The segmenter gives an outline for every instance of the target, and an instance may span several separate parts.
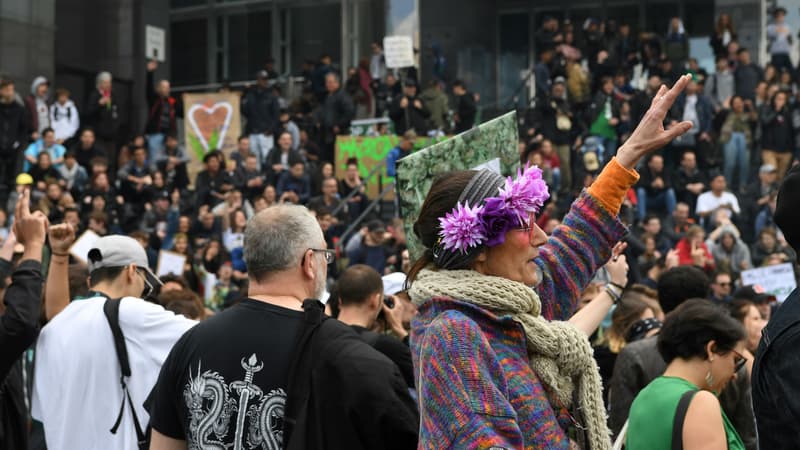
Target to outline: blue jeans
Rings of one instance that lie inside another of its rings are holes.
[[[155,164],[156,160],[159,156],[164,154],[164,150],[165,134],[161,133],[156,133],[154,134],[149,134],[145,135],[148,153],[148,162],[151,164]]]
[[[267,136],[262,133],[255,133],[249,135],[250,141],[250,149],[252,154],[256,155],[258,162],[258,171],[262,170],[263,165],[267,164],[267,158],[271,149],[274,147],[274,136]]]
[[[602,142],[604,149],[604,155],[602,155],[601,168],[608,162],[616,155],[617,147],[617,141],[618,140],[604,137],[602,138]]]
[[[670,188],[655,195],[648,195],[646,189],[641,187],[637,189],[638,204],[637,202],[638,218],[640,220],[644,220],[645,216],[647,215],[648,209],[653,210],[659,208],[663,208],[666,210],[666,214],[658,214],[662,217],[667,217],[672,215],[676,205],[676,197],[673,189]]]
[[[552,171],[552,181],[553,185],[552,188],[552,192],[558,192],[560,191],[561,183],[561,169],[559,168],[553,168]]]
[[[725,178],[731,187],[735,190],[746,185],[748,180],[749,168],[749,158],[745,135],[741,132],[733,132],[729,142],[724,145],[724,166],[723,170]],[[735,185],[733,182],[734,171],[738,166],[738,176]]]

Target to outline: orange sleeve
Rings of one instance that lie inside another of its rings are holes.
[[[639,175],[634,169],[628,170],[617,162],[615,156],[605,167],[596,179],[588,189],[588,193],[594,198],[609,212],[614,216],[618,215],[622,204],[628,191],[639,179]]]

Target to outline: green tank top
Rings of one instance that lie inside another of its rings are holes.
[[[626,443],[626,450],[671,450],[674,415],[681,397],[687,390],[698,390],[697,386],[681,378],[662,376],[652,381],[637,395],[630,409]],[[742,440],[724,412],[720,409],[727,438],[728,450],[745,450]]]

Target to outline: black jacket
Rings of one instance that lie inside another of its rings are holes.
[[[283,444],[285,450],[344,449],[416,449],[418,441],[419,417],[405,382],[396,365],[385,356],[365,343],[349,326],[325,316],[321,302],[308,300],[304,303],[305,315],[305,327],[295,350],[296,359],[291,363],[287,399],[285,406]]]
[[[800,353],[796,350],[800,344],[800,290],[795,289],[772,317],[762,333],[762,338],[756,353],[752,377],[752,399],[758,430],[760,448],[773,450],[797,448],[797,428],[800,418],[800,396],[797,391],[800,387]]]
[[[792,114],[788,107],[784,107],[781,111],[776,111],[771,107],[767,107],[762,110],[760,119],[762,130],[762,140],[761,145],[762,149],[770,150],[782,153],[793,152],[795,143],[795,134],[792,122]]]
[[[459,120],[456,123],[454,132],[457,134],[461,133],[470,129],[474,126],[477,108],[476,107],[474,98],[474,94],[470,92],[466,92],[464,95],[456,96],[456,108],[455,110],[458,115]]]
[[[116,139],[118,130],[120,125],[119,114],[120,107],[117,103],[118,98],[113,88],[111,95],[111,104],[100,105],[101,94],[98,89],[93,89],[89,95],[88,101],[82,120],[82,124],[93,127],[95,131],[96,136],[103,139],[112,140]]]
[[[246,129],[245,134],[269,133],[271,134],[276,132],[279,122],[280,107],[277,99],[270,89],[261,89],[257,87],[247,91],[242,100],[241,109],[242,114],[247,118]]]
[[[44,281],[41,270],[41,263],[27,259],[20,264],[12,276],[13,281],[5,293],[4,302],[7,310],[0,318],[0,379],[3,383],[0,387],[0,448],[13,449],[28,449],[27,410],[24,399],[22,368],[18,362],[21,356],[34,342],[39,333],[39,319],[41,312],[41,295]],[[5,278],[11,269],[10,262],[0,259],[0,276]]]
[[[153,72],[148,71],[146,78],[146,96],[148,103],[148,115],[145,132],[149,134],[156,133],[177,133],[177,126],[176,117],[183,117],[183,111],[182,102],[174,96],[163,98],[154,91]],[[162,123],[162,111],[166,105],[169,109],[169,125],[165,129]]]
[[[627,419],[631,405],[638,393],[652,381],[663,373],[666,368],[666,364],[657,349],[657,337],[654,336],[629,344],[618,354],[609,388],[609,427],[615,435],[619,432]],[[749,380],[746,373],[746,369],[742,368],[733,382],[729,383],[719,396],[720,405],[740,435],[747,450],[756,450],[755,424],[753,418]]]
[[[326,141],[331,141],[331,138],[338,134],[349,134],[350,124],[355,115],[355,107],[351,97],[342,89],[326,96],[320,110],[321,116],[319,121],[322,127],[322,130],[326,137]],[[333,132],[334,126],[339,128],[338,133]]]
[[[413,129],[419,137],[427,134],[428,128],[428,124],[427,120],[430,114],[426,107],[424,102],[419,97],[400,96],[395,97],[390,109],[390,117],[394,123],[396,135],[403,135],[408,129]],[[401,108],[400,104],[403,98],[408,98],[408,104],[405,108]],[[415,100],[419,100],[421,104],[422,108],[417,108],[413,105]]]
[[[557,125],[558,114],[570,117],[570,121],[574,125],[569,103],[563,99],[550,96],[546,99],[537,102],[535,109],[533,111],[532,126],[537,130],[537,134],[541,134],[551,140],[554,145],[569,145],[572,140],[572,128],[564,130],[559,129]]]
[[[25,107],[15,101],[8,103],[0,103],[0,154],[5,158],[12,156],[19,157],[24,149],[23,145],[27,144],[28,124],[27,115]]]

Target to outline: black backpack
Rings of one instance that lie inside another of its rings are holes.
[[[113,299],[107,298],[104,304],[104,313],[112,332],[117,357],[121,370],[120,384],[124,394],[119,413],[114,425],[110,430],[111,434],[116,434],[122,420],[125,408],[126,400],[129,405],[135,428],[137,437],[137,445],[140,450],[145,450],[149,449],[150,443],[150,429],[149,425],[143,430],[135,410],[134,405],[126,381],[131,375],[131,370],[127,350],[122,331],[119,325],[119,317],[120,299]]]

